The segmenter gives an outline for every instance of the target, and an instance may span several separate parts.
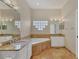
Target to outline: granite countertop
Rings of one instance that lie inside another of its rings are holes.
[[[25,39],[26,40],[22,39],[24,40],[20,40],[18,41],[13,43],[0,46],[0,51],[19,51],[20,50],[30,43],[32,41]],[[18,48],[16,47],[18,44]]]

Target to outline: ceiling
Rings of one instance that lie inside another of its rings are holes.
[[[26,1],[31,8],[34,9],[59,9],[63,7],[64,5],[68,0],[26,0]]]

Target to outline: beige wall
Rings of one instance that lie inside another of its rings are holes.
[[[33,19],[38,18],[49,18],[47,19],[52,18],[60,18],[61,16],[61,9],[55,9],[47,10],[41,9],[43,10],[32,10],[32,17]]]
[[[76,17],[77,4],[77,0],[69,0],[64,6],[62,9],[62,11],[65,21],[65,28],[64,32],[65,36],[65,46],[71,51],[75,54],[76,54],[76,51],[77,47],[76,45],[77,41],[76,43],[77,39],[77,23],[76,25],[77,21],[77,17],[76,19],[77,15]]]
[[[47,27],[42,31],[39,31],[35,29],[33,25],[32,26],[32,31],[31,29],[32,33],[33,34],[49,34],[50,32],[50,22],[51,24],[50,18],[54,18],[52,19],[58,18],[59,19],[60,18],[62,14],[61,15],[61,11],[62,10],[58,9],[53,10],[55,9],[51,10],[32,10],[32,21],[35,20],[39,19],[43,20],[43,19],[48,21],[49,23]]]
[[[16,0],[17,4],[19,8],[18,10],[20,14],[21,18],[21,35],[22,37],[30,35],[30,34],[31,28],[30,30],[31,26],[31,10],[27,4],[25,0],[18,0],[20,1]]]

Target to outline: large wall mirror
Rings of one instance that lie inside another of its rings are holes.
[[[53,34],[64,34],[62,33],[64,29],[64,22],[62,21],[51,21],[50,24],[50,33]]]
[[[18,11],[17,11],[15,7],[16,7],[14,3],[13,5],[14,2],[12,3],[13,0],[0,0],[0,37],[3,36],[19,36],[20,38],[20,22],[21,24],[20,19],[20,15]],[[11,2],[11,3],[10,4],[10,2]],[[1,40],[0,39],[0,41],[1,41]]]

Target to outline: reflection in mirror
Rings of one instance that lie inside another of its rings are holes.
[[[15,12],[14,10],[11,9],[0,10],[0,22],[1,24],[0,25],[1,26],[1,30],[0,33],[2,33],[2,34],[19,34],[18,30],[19,31],[20,28],[20,18],[17,12]],[[4,32],[3,27],[4,29],[6,28],[6,30]],[[5,27],[4,25],[6,25]],[[6,27],[7,27],[7,28]]]
[[[64,30],[64,22],[59,24],[59,28],[60,30]]]
[[[0,1],[0,40],[1,42],[4,42],[9,40],[13,40],[13,39],[20,39],[20,23],[22,23],[20,22],[20,15],[17,10],[15,10],[12,3],[10,5],[4,2],[5,0],[2,0]],[[6,1],[10,1],[10,0],[6,0]],[[6,35],[8,38],[6,39]],[[10,36],[10,39],[9,39],[9,36]],[[12,36],[12,39],[11,36]],[[3,37],[1,38],[1,37]],[[11,6],[12,5],[12,6]],[[2,39],[3,38],[3,39]],[[5,40],[6,39],[6,40]]]
[[[62,34],[62,32],[64,29],[64,22],[62,21],[51,21],[50,26],[50,33],[53,34]]]

